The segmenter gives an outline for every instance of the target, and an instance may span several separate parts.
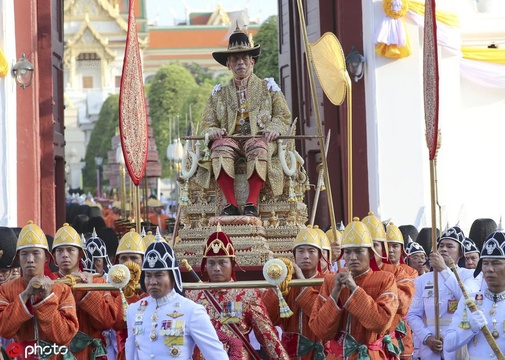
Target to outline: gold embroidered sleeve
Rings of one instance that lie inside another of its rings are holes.
[[[250,303],[251,324],[257,339],[271,359],[288,359],[289,357],[286,352],[279,339],[277,331],[269,318],[265,307],[259,296],[255,301]]]
[[[223,128],[223,124],[220,123],[218,115],[219,110],[225,112],[225,107],[222,94],[222,90],[220,90],[215,93],[209,96],[205,107],[203,113],[201,121],[201,132],[204,136],[204,134],[210,134],[210,133]]]
[[[291,113],[284,95],[283,95],[282,91],[276,91],[270,90],[270,93],[272,105],[272,116],[271,121],[266,127],[266,131],[276,131],[280,134],[283,135],[287,133],[291,120]]]

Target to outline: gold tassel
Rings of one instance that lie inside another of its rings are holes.
[[[123,314],[123,318],[125,322],[127,318],[127,314],[128,304],[122,289],[121,288],[119,289],[122,302],[123,310],[124,310]]]
[[[286,302],[279,288],[280,287],[276,287],[276,291],[279,299],[280,315],[281,318],[288,318],[292,316],[294,314],[289,307]]]
[[[458,327],[464,329],[470,329],[470,323],[468,322],[467,315],[467,311],[466,306],[465,308],[462,315],[462,319]]]

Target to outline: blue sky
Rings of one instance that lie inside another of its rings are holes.
[[[156,19],[159,26],[170,26],[174,25],[174,17],[178,23],[185,20],[185,5],[189,8],[191,12],[210,11],[214,11],[219,3],[228,11],[234,11],[248,8],[250,20],[262,22],[272,15],[277,15],[278,5],[276,0],[186,0],[146,0],[146,8],[149,23],[154,23]]]

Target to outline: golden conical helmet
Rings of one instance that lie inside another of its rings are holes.
[[[403,236],[401,232],[397,226],[392,222],[388,222],[390,223],[387,225],[386,238],[388,243],[398,243],[402,245],[404,245],[404,241]]]
[[[354,247],[368,247],[373,249],[373,241],[370,233],[367,226],[356,217],[347,225],[344,230],[343,235],[341,246],[342,249]]]
[[[120,241],[117,248],[116,255],[119,255],[123,253],[135,253],[139,254],[144,255],[146,249],[141,235],[136,232],[134,228],[133,228],[123,236]]]
[[[333,230],[331,226],[330,228],[326,233],[326,235],[329,240],[330,244],[337,242],[340,244],[342,241],[342,232],[337,229],[335,232],[337,237],[337,238],[335,241]]]
[[[320,250],[322,249],[321,242],[320,238],[318,234],[312,227],[313,226],[308,225],[300,230],[297,235],[296,239],[294,241],[292,250],[295,250],[297,246],[307,245],[314,246]]]
[[[60,246],[74,246],[84,250],[81,238],[75,229],[67,223],[64,223],[62,227],[56,232],[53,242],[52,247],[52,251]]]
[[[373,212],[369,212],[368,214],[362,221],[367,227],[369,231],[372,238],[372,240],[384,242],[386,241],[386,235],[383,223],[381,221],[377,216],[375,216]]]
[[[152,231],[148,231],[147,234],[142,239],[144,246],[145,249],[147,249],[149,245],[153,243],[156,240],[154,235],[153,235]]]
[[[318,235],[320,239],[321,244],[321,248],[327,250],[331,251],[331,243],[326,233],[321,229],[320,229],[318,225],[314,225],[313,229]]]
[[[30,248],[35,247],[44,249],[49,252],[49,248],[46,236],[41,228],[33,223],[34,222],[30,220],[22,229],[19,235],[16,246],[16,251],[26,248]]]
[[[371,235],[373,241],[380,241],[383,245],[383,254],[377,254],[383,258],[387,259],[389,255],[387,242],[386,237],[386,232],[384,228],[384,224],[382,222],[373,212],[369,212],[368,214],[362,221],[367,227]]]

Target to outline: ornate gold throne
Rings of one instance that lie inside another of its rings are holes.
[[[225,202],[223,194],[213,177],[208,184],[202,186],[202,181],[198,180],[198,172],[208,168],[209,155],[207,150],[200,151],[200,142],[188,141],[181,179],[183,180],[180,191],[181,216],[180,220],[181,226],[178,234],[180,239],[175,246],[176,255],[179,259],[186,258],[191,265],[199,266],[207,237],[216,230],[216,226],[220,224],[222,230],[230,236],[234,244],[238,263],[242,266],[260,266],[273,257],[285,257],[292,258],[291,246],[300,228],[305,225],[308,219],[307,207],[303,201],[308,185],[308,179],[303,164],[303,160],[296,151],[293,139],[284,143],[279,140],[279,156],[283,157],[284,191],[280,196],[274,196],[269,184],[265,182],[260,193],[258,207],[260,217],[242,216],[219,216]],[[235,193],[240,206],[245,203],[248,192],[248,184],[246,176],[246,165],[244,160],[240,159],[235,163]]]

